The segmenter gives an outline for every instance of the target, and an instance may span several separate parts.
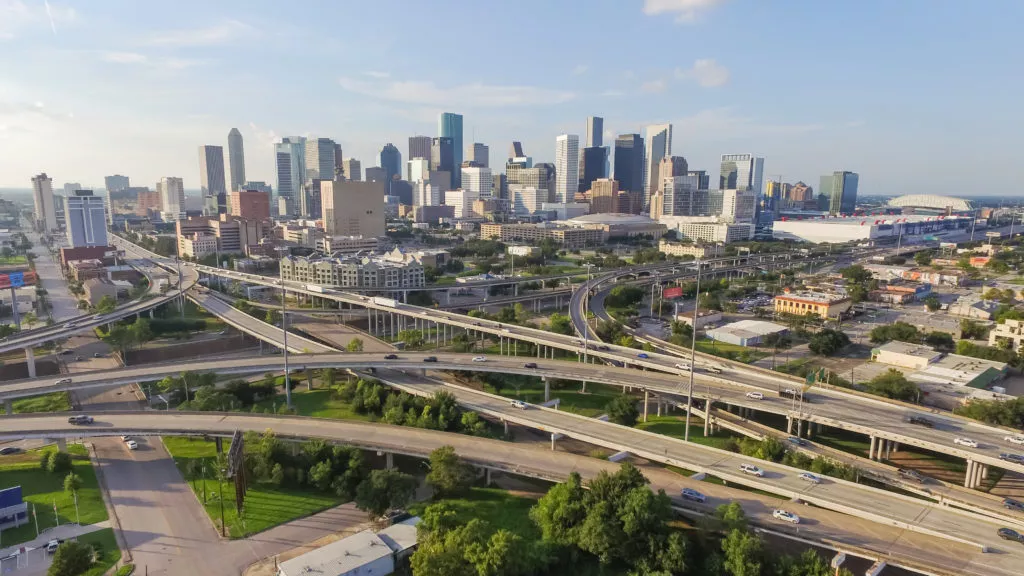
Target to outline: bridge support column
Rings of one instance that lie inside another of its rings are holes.
[[[13,413],[13,400],[11,399],[6,399],[5,398],[4,403],[5,414],[10,415],[14,414]]]
[[[306,368],[307,387],[307,391],[311,391],[312,390],[313,378],[313,371],[314,370]]]
[[[504,420],[502,420],[503,425],[504,429],[504,437],[508,438],[509,432],[509,428],[508,421]]]
[[[657,410],[656,415],[659,417],[663,416],[662,415],[662,399],[659,397],[656,398],[657,402]]]
[[[67,452],[67,439],[63,437],[56,439],[56,444],[58,451]]]
[[[980,480],[983,481],[987,479],[989,474],[989,466],[987,465],[982,465],[981,468],[981,476]]]
[[[555,449],[556,438],[555,433],[551,433],[551,450],[554,451]]]
[[[34,378],[37,376],[35,363],[34,352],[31,347],[25,347],[26,362],[27,366],[29,375],[30,378]]]
[[[793,417],[791,416],[787,416],[787,426],[786,430],[787,434],[792,435],[793,433]]]
[[[550,400],[550,382],[547,376],[541,378],[544,384],[544,401],[547,402]]]
[[[803,421],[801,420],[797,420],[797,431],[796,436],[798,437],[802,437],[803,425]]]
[[[490,468],[486,468],[485,471],[485,486],[490,486],[491,482],[491,477],[492,471]]]
[[[892,453],[896,453],[900,450],[899,449],[900,446],[898,442],[893,441],[891,442],[892,448]]]
[[[587,381],[583,380],[585,381],[582,381],[581,389],[581,393],[586,393],[586,387]]]
[[[869,460],[875,460],[875,456],[877,443],[878,439],[874,436],[870,436],[870,440],[869,455],[868,453]]]
[[[889,460],[891,455],[892,444],[892,440],[886,440],[885,443],[885,460]]]
[[[649,392],[646,388],[644,391],[643,421],[645,424],[648,420],[649,393]]]
[[[217,454],[219,454],[223,453],[223,443],[222,438],[218,436],[219,437],[215,437],[215,449]]]
[[[386,469],[390,470],[394,469],[394,463],[393,458],[394,454],[391,452],[386,452],[385,455],[385,461]]]
[[[974,473],[974,469],[975,465],[974,461],[968,459],[966,462],[967,466],[966,467],[964,485],[965,488],[972,488]]]

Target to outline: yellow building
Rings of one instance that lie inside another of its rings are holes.
[[[783,294],[774,298],[774,309],[776,313],[785,313],[797,315],[813,314],[822,318],[837,318],[844,312],[850,309],[853,301],[848,297],[822,293],[806,292]]]

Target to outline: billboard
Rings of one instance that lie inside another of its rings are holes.
[[[18,272],[6,274],[0,274],[0,289],[9,288],[19,288],[26,285],[31,285],[35,284],[37,279],[35,272],[27,271],[29,272]]]
[[[664,299],[680,298],[683,294],[683,287],[671,287],[663,290],[662,297]]]

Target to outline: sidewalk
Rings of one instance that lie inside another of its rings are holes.
[[[108,520],[99,523],[86,525],[67,524],[43,530],[37,538],[31,541],[0,549],[0,558],[5,558],[10,555],[17,553],[23,546],[27,551],[37,548],[43,548],[51,539],[69,539],[73,538],[96,531],[111,527],[111,522]]]

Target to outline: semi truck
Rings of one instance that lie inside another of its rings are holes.
[[[398,308],[398,302],[392,298],[388,298],[375,296],[371,299],[373,303],[382,306],[393,308]]]

